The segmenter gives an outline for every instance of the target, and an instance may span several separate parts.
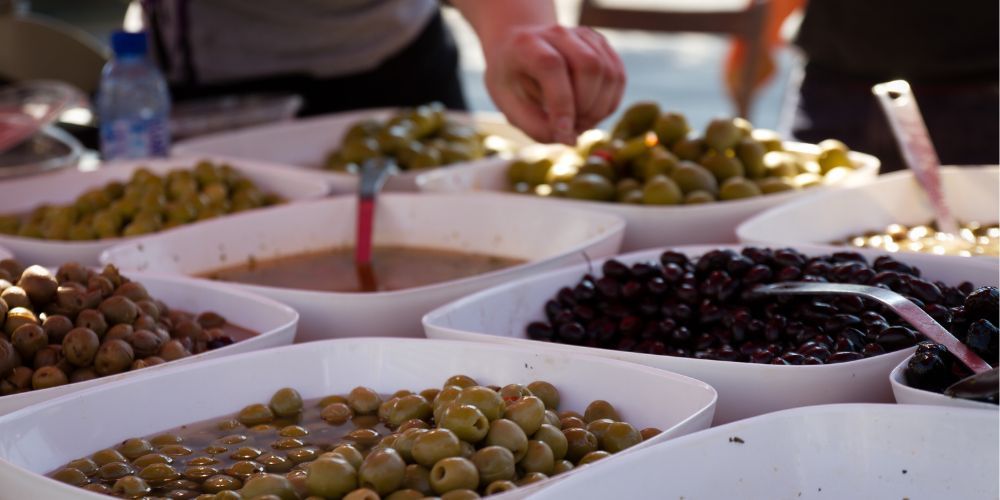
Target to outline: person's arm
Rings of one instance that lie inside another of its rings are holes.
[[[486,62],[485,84],[496,105],[507,117],[510,122],[538,141],[574,144],[577,133],[594,126],[614,111],[621,99],[625,82],[625,74],[621,60],[602,35],[586,27],[564,27],[557,24],[552,0],[452,0],[452,4],[459,9],[475,30],[481,42]]]

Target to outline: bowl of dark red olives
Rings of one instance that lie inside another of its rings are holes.
[[[897,366],[890,375],[893,392],[898,403],[907,404],[921,404],[998,409],[997,394],[975,398],[960,398],[944,395],[945,388],[974,374],[942,345],[927,341],[918,344],[915,353]],[[998,353],[998,291],[996,287],[982,287],[969,294],[962,305],[953,309],[954,313],[948,327],[952,334],[988,363],[995,368],[1000,360]]]
[[[13,259],[3,259],[0,265],[0,415],[94,386],[125,380],[164,367],[292,343],[298,321],[298,313],[279,303],[247,292],[182,278],[122,273],[113,265],[92,269],[72,262],[53,269],[37,265],[27,266]]]
[[[792,407],[829,403],[893,401],[888,376],[892,369],[911,354],[922,339],[916,330],[879,304],[853,296],[763,297],[753,294],[757,285],[793,281],[867,284],[888,288],[909,298],[942,324],[949,324],[966,297],[980,285],[996,285],[997,271],[975,258],[943,266],[928,255],[890,255],[869,251],[833,251],[820,247],[793,249],[789,248],[695,246],[643,251],[552,272],[475,294],[431,312],[423,318],[427,337],[509,343],[612,357],[674,371],[708,382],[720,392],[716,424]]]
[[[339,339],[295,345],[140,375],[131,381],[96,388],[78,397],[49,401],[0,418],[0,480],[5,498],[89,498],[124,497],[305,499],[310,498],[474,498],[491,495],[519,498],[547,485],[549,478],[571,477],[597,463],[709,427],[717,395],[708,384],[673,373],[604,358],[473,343],[408,339]]]

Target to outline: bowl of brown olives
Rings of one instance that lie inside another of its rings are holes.
[[[157,367],[189,362],[292,343],[299,315],[286,306],[249,293],[185,279],[128,273],[123,275],[114,265],[95,270],[71,262],[54,269],[36,265],[26,266],[12,259],[0,260],[0,415],[43,401],[91,387],[127,379]]]
[[[757,129],[744,119],[714,119],[700,136],[692,132],[683,114],[661,111],[656,103],[638,103],[626,110],[610,133],[593,129],[581,135],[576,148],[561,146],[535,146],[523,149],[520,158],[505,165],[486,168],[465,168],[429,173],[418,179],[419,186],[428,191],[484,190],[517,193],[584,206],[625,217],[629,225],[623,246],[627,251],[666,245],[733,242],[734,227],[751,215],[823,187],[866,183],[876,177],[880,164],[874,157],[851,151],[836,139],[813,145],[783,141],[775,132]]]
[[[895,172],[881,177],[869,185],[827,192],[764,212],[746,221],[736,230],[740,240],[748,243],[833,245],[860,248],[874,248],[889,252],[917,252],[937,256],[949,260],[971,257],[995,263],[1000,253],[1000,229],[997,224],[1000,213],[1000,166],[951,166],[940,170],[943,196],[960,225],[960,234],[950,235],[938,233],[931,222],[934,218],[931,204],[909,171]]]
[[[427,337],[552,347],[570,352],[595,354],[674,371],[711,383],[721,394],[715,423],[723,423],[782,409],[815,404],[892,401],[889,372],[912,353],[921,336],[892,312],[857,297],[825,297],[766,298],[753,295],[755,285],[788,281],[824,281],[885,286],[908,297],[944,325],[950,321],[966,296],[980,285],[996,286],[999,273],[974,259],[946,265],[930,256],[905,254],[891,256],[871,251],[831,252],[826,248],[788,248],[691,246],[644,251],[551,272],[477,293],[431,312],[423,318]]]
[[[504,157],[508,152],[533,142],[497,114],[445,110],[438,102],[415,107],[370,109],[333,114],[209,135],[178,143],[174,152],[197,155],[213,154],[268,161],[312,169],[323,173],[339,193],[356,191],[358,167],[367,159],[377,157],[390,157],[400,169],[388,179],[385,189],[391,191],[416,191],[415,179],[422,172],[442,166],[481,166],[505,163]]]
[[[68,261],[77,261],[85,265],[96,265],[100,252],[121,241],[202,221],[284,203],[323,197],[330,191],[324,179],[308,172],[292,172],[259,162],[200,157],[196,158],[156,159],[110,163],[94,171],[71,171],[4,182],[4,195],[0,200],[0,242],[19,257],[41,265],[56,266]]]
[[[265,493],[291,499],[313,496],[355,498],[411,498],[429,495],[470,498],[492,494],[520,496],[545,486],[548,478],[571,477],[597,461],[610,460],[707,427],[716,401],[715,391],[704,383],[668,372],[614,360],[476,343],[399,339],[339,339],[284,347],[175,369],[159,370],[125,383],[97,388],[80,397],[49,402],[0,419],[0,478],[11,495],[78,499],[99,493],[121,496],[151,495],[190,498],[208,493],[218,498],[254,498]]]

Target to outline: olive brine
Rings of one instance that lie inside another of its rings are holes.
[[[357,387],[345,393],[305,402],[296,390],[283,387],[266,403],[250,404],[231,417],[188,425],[150,437],[130,439],[69,463],[50,474],[55,479],[96,492],[127,498],[155,496],[209,500],[267,498],[414,499],[437,495],[450,499],[476,498],[530,484],[604,458],[661,433],[655,427],[639,430],[624,421],[612,404],[602,400],[592,401],[582,413],[560,410],[560,392],[552,384],[539,380],[526,385],[484,386],[464,374],[448,378],[442,387],[413,392],[405,389],[384,397],[368,387]]]

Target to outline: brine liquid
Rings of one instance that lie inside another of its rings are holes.
[[[348,292],[364,291],[355,265],[353,248],[336,248],[263,260],[252,259],[244,263],[203,273],[202,277],[218,280],[250,284],[317,291]],[[525,260],[479,254],[413,247],[381,246],[373,248],[373,272],[377,291],[392,291],[422,286],[469,277],[521,264]]]

